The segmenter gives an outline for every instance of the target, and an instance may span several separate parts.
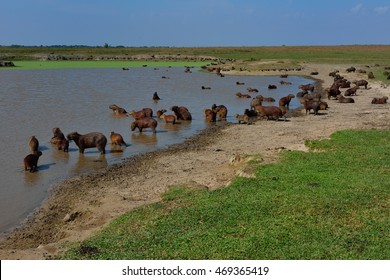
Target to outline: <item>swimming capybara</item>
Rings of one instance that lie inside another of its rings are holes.
[[[146,117],[138,120],[135,120],[131,125],[131,130],[134,131],[137,127],[139,130],[141,133],[144,128],[151,128],[154,134],[155,132],[156,134],[157,121],[154,119],[150,117]]]
[[[141,119],[147,117],[153,118],[153,110],[150,108],[143,108],[142,110],[136,111],[132,110],[134,111],[129,112],[129,116],[130,115],[136,120]]]
[[[124,141],[122,135],[118,133],[116,133],[112,131],[111,133],[110,131],[110,144],[113,145],[117,145],[121,146],[123,143],[123,145],[128,146]]]
[[[31,136],[29,140],[29,143],[28,144],[30,149],[32,153],[36,153],[38,151],[39,143],[39,142],[35,136]]]
[[[39,157],[42,155],[42,152],[38,150],[36,153],[27,155],[24,159],[24,165],[25,171],[30,171],[28,172],[32,173],[36,171]]]
[[[56,127],[52,129],[53,135],[53,136],[50,141],[53,144],[57,145],[58,143],[59,142],[66,138],[65,137],[61,130],[59,129],[61,128]]]
[[[176,122],[176,116],[172,115],[166,115],[163,113],[164,114],[160,114],[159,118],[163,119],[166,123],[170,123],[175,124]]]
[[[127,111],[125,109],[118,106],[114,104],[113,104],[109,106],[109,110],[110,108],[116,116],[128,116],[127,113]]]
[[[157,92],[156,91],[153,95],[152,99],[155,100],[160,100],[160,97],[159,97]]]
[[[102,133],[98,132],[93,132],[82,135],[77,132],[73,132],[69,134],[68,133],[67,138],[69,141],[73,140],[76,144],[78,146],[80,154],[85,152],[83,151],[87,148],[95,148],[95,147],[99,150],[101,154],[105,154],[105,147],[107,143],[107,139]]]

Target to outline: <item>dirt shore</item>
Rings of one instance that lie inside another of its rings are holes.
[[[368,89],[361,88],[357,93],[354,104],[342,104],[334,100],[326,100],[331,108],[318,115],[295,114],[286,121],[259,121],[251,125],[226,124],[213,127],[179,145],[173,146],[167,149],[132,158],[122,164],[113,166],[103,171],[71,179],[56,186],[47,200],[22,228],[15,230],[0,240],[0,259],[54,259],[65,250],[70,243],[80,241],[101,229],[118,216],[142,205],[159,201],[161,195],[170,186],[183,184],[215,189],[224,187],[236,176],[253,176],[246,162],[250,158],[266,163],[276,159],[279,150],[306,150],[304,141],[327,138],[335,131],[349,129],[390,129],[390,104],[371,105],[372,97],[390,96],[390,89],[380,83],[370,82]],[[320,73],[315,77],[323,87],[329,87],[333,80],[327,74],[334,70],[340,70],[340,74],[350,80],[367,78],[361,74],[346,73],[345,69],[351,65],[337,65],[311,64],[304,66],[303,70],[298,72],[288,72],[289,75],[308,75],[316,70]],[[240,72],[238,74],[264,75],[265,72]],[[280,71],[274,72],[268,71],[266,75],[280,75]],[[243,112],[228,112],[232,114]]]

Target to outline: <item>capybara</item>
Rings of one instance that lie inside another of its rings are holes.
[[[268,89],[277,89],[277,86],[272,84],[270,84],[269,86],[268,84]]]
[[[275,102],[275,99],[271,97],[265,97],[261,95],[257,95],[256,98],[259,99],[264,102]]]
[[[347,98],[340,94],[340,95],[337,96],[337,100],[338,98],[339,103],[355,103],[354,99],[349,97],[350,98]]]
[[[256,98],[258,97],[254,98],[253,98],[250,104],[250,108],[253,109],[256,107],[254,106],[261,106],[262,104],[262,98]]]
[[[175,106],[171,107],[171,109],[175,114],[178,120],[192,120],[192,116],[188,109],[186,107],[182,106]]]
[[[340,92],[339,87],[337,84],[333,84],[330,88],[331,89],[327,89],[328,101],[331,97],[336,98],[337,98],[337,96],[341,94],[341,90]]]
[[[110,108],[116,116],[128,116],[127,113],[127,111],[125,109],[118,106],[114,104],[113,104],[109,106],[109,110]]]
[[[240,98],[251,98],[251,96],[247,94],[243,94],[239,92],[235,94],[237,95],[236,96]]]
[[[162,119],[167,123],[177,124],[176,123],[176,116],[172,115],[168,115],[162,114],[158,117]]]
[[[356,95],[356,93],[359,88],[359,86],[357,85],[353,87],[346,90],[344,94],[344,96],[347,96]]]
[[[205,109],[204,111],[205,117],[208,122],[216,122],[216,112],[214,110],[210,109]]]
[[[61,128],[56,127],[52,129],[53,135],[53,136],[50,141],[53,144],[57,145],[57,143],[64,139],[65,139],[65,137],[61,130],[59,129]]]
[[[315,87],[314,86],[313,84],[307,84],[303,85],[300,85],[299,88],[300,89],[303,91],[309,91],[313,92]]]
[[[274,106],[256,106],[256,111],[257,111],[259,116],[263,118],[278,120],[282,117],[284,116],[285,121],[286,120],[285,113],[281,108]]]
[[[259,93],[257,92],[259,92],[258,89],[249,87],[248,86],[247,91],[252,93],[253,92]]]
[[[155,100],[160,100],[160,98],[157,93],[156,91],[153,95],[152,99]]]
[[[383,104],[387,103],[388,97],[383,97],[379,98],[373,98],[371,104]]]
[[[222,119],[226,119],[228,111],[227,107],[223,105],[219,105],[213,104],[212,106],[212,110],[216,113],[217,119],[221,120]]]
[[[94,148],[96,147],[101,154],[105,154],[105,149],[107,142],[107,138],[102,133],[98,132],[93,132],[82,135],[77,132],[73,132],[69,134],[68,133],[67,138],[69,141],[73,140],[79,148],[79,152],[83,154],[85,149],[88,148]]]
[[[150,108],[143,108],[142,110],[138,111],[133,111],[129,112],[129,116],[130,115],[136,120],[141,119],[147,117],[152,118],[153,116],[153,110]]]
[[[164,109],[160,109],[162,110],[158,110],[156,113],[157,118],[159,118],[166,112],[168,111]]]
[[[121,146],[123,144],[124,146],[128,146],[125,142],[121,134],[117,133],[116,133],[113,131],[111,131],[109,136],[110,140],[110,144],[113,145],[117,145]]]
[[[36,153],[27,155],[24,159],[24,165],[25,171],[30,171],[28,172],[32,173],[36,171],[39,157],[42,155],[42,152],[38,150]]]
[[[243,124],[241,123],[248,124],[252,124],[253,122],[254,117],[253,119],[253,117],[249,117],[249,116],[245,114],[243,115],[235,114],[234,117],[238,120],[238,124]]]
[[[69,150],[69,142],[68,140],[64,138],[65,139],[58,140],[56,144],[57,145],[57,149],[60,150],[65,151],[63,152],[68,152]]]
[[[353,81],[352,83],[358,86],[364,86],[365,88],[366,89],[367,89],[368,83],[366,80],[355,80],[357,81]]]
[[[157,121],[154,119],[150,117],[146,117],[138,120],[135,120],[131,125],[131,130],[134,131],[137,127],[139,130],[141,133],[144,128],[151,128],[154,134],[155,132],[156,134]]]
[[[290,94],[286,96],[281,98],[279,101],[279,106],[283,106],[284,108],[284,106],[289,107],[289,105],[291,101],[292,98],[295,98],[295,95],[294,94]]]
[[[30,150],[32,153],[36,153],[38,150],[39,146],[39,142],[35,136],[31,136],[29,139],[29,143],[28,143]]]
[[[304,105],[305,112],[306,110],[306,116],[308,112],[309,114],[311,110],[313,110],[315,115],[317,115],[320,108],[320,102],[316,100],[309,99],[305,99],[300,102]]]

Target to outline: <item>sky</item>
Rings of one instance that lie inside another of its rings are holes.
[[[145,46],[193,47],[212,46],[276,46],[378,44],[390,44],[390,0],[326,0],[322,1],[312,0],[0,0],[0,45],[45,45],[77,45],[100,46],[104,45],[136,47]]]

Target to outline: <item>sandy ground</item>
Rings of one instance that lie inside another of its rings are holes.
[[[326,100],[331,108],[319,115],[296,114],[287,121],[258,121],[252,125],[234,124],[219,125],[168,149],[132,158],[120,165],[113,166],[103,171],[90,175],[74,178],[58,185],[52,192],[51,196],[23,227],[0,239],[0,259],[54,259],[73,242],[81,241],[102,228],[118,216],[142,205],[159,201],[161,195],[169,186],[184,184],[212,189],[225,187],[236,176],[252,176],[247,160],[254,157],[260,162],[266,163],[277,159],[278,152],[285,149],[296,150],[306,150],[304,141],[309,140],[328,138],[334,131],[348,129],[390,129],[390,105],[371,105],[372,97],[390,96],[390,89],[380,83],[369,83],[369,89],[359,89],[354,104],[341,104],[334,100]],[[308,74],[313,71],[320,72],[315,78],[320,80],[317,90],[321,90],[320,86],[329,87],[333,78],[328,76],[329,72],[338,69],[342,75],[350,80],[367,77],[362,74],[346,74],[345,69],[351,65],[312,65],[304,65],[304,71],[289,74]],[[267,75],[280,75],[280,72],[266,72]],[[255,73],[252,70],[251,75],[255,74],[263,75],[263,72]],[[241,112],[229,112],[232,114]]]

